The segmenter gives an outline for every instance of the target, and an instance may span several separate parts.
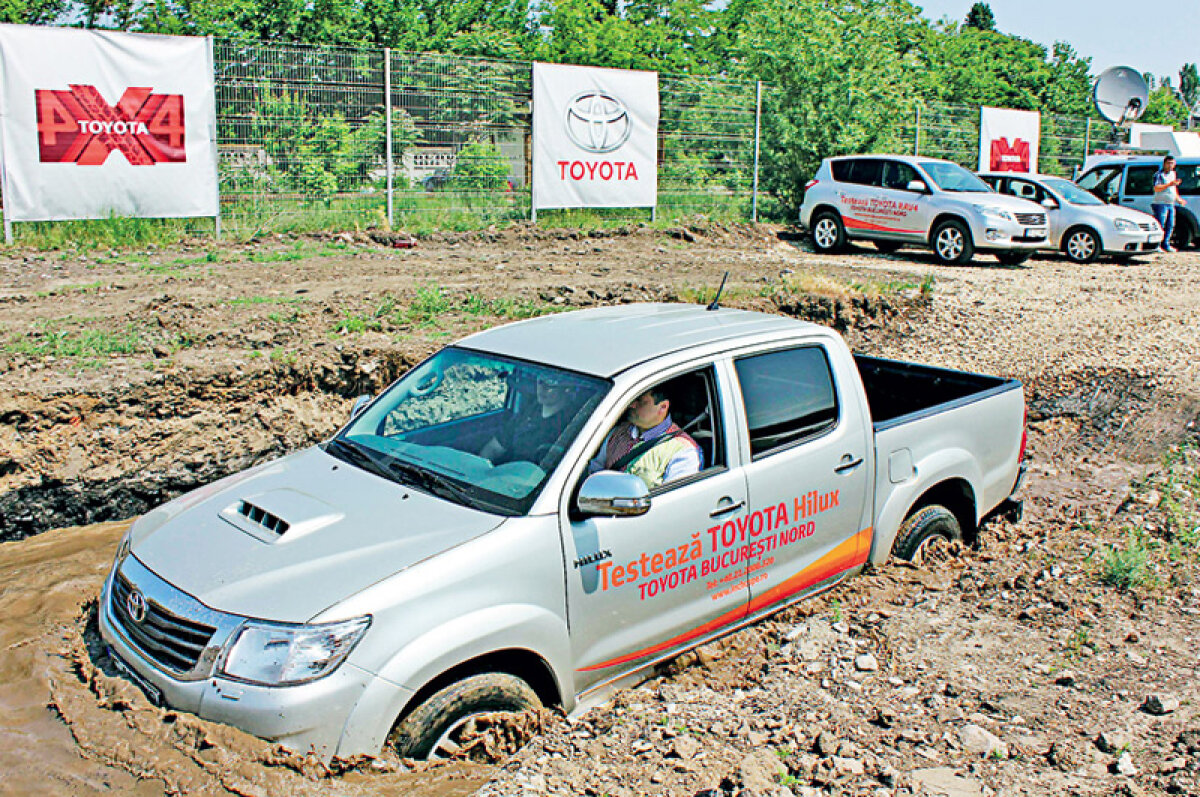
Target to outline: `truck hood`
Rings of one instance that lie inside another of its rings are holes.
[[[140,518],[131,531],[131,553],[160,577],[214,609],[239,615],[285,622],[306,622],[330,606],[407,567],[497,528],[504,518],[454,504],[360,470],[314,447],[235,475],[178,498]]]

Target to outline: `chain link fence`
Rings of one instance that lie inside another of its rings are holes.
[[[375,49],[216,41],[215,46],[218,141],[223,223],[241,232],[285,227],[382,224],[389,220],[402,229],[461,229],[530,217],[532,91],[531,64]],[[659,213],[748,218],[753,204],[756,83],[666,74],[660,76]],[[647,209],[612,209],[588,214],[648,220]]]

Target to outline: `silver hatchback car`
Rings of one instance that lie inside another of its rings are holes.
[[[1047,208],[1049,231],[1046,249],[1061,250],[1071,261],[1088,264],[1103,253],[1123,260],[1140,253],[1153,252],[1160,246],[1163,236],[1162,228],[1153,217],[1132,208],[1106,204],[1092,194],[1066,179],[1047,175],[986,172],[978,176],[1000,193],[1027,199]]]

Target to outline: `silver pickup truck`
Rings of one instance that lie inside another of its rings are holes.
[[[419,364],[356,414],[328,441],[213,483],[140,516],[122,541],[102,593],[98,625],[115,664],[157,701],[320,756],[378,753],[385,744],[410,757],[437,757],[475,715],[542,704],[580,712],[664,660],[824,590],[891,554],[913,559],[944,540],[973,539],[986,516],[1010,508],[1024,471],[1024,399],[1018,381],[853,355],[831,329],[772,315],[680,305],[633,305],[567,313],[502,326],[467,337]],[[699,450],[700,467],[649,489],[642,477],[593,464],[631,403],[652,388],[667,401],[671,418]]]

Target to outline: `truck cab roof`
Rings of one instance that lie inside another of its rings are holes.
[[[748,311],[722,308],[711,312],[701,305],[651,303],[605,307],[544,316],[494,328],[469,336],[459,343],[464,347],[533,361],[607,378],[645,361],[691,348],[743,337],[782,332],[793,334],[803,330],[818,331],[823,327],[794,319]]]

